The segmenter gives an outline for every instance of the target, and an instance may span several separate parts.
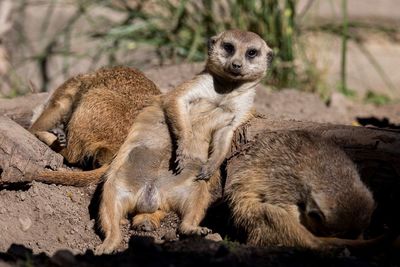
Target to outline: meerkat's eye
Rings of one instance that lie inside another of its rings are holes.
[[[233,54],[235,50],[234,46],[232,45],[234,44],[228,43],[223,43],[222,46],[225,51],[229,54]]]
[[[257,56],[258,55],[258,51],[255,49],[249,49],[248,51],[247,49],[246,56],[249,58],[253,58]]]

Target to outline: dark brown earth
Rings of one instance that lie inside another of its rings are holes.
[[[363,255],[354,254],[346,250],[340,250],[327,254],[279,248],[254,248],[235,242],[235,234],[227,234],[229,228],[229,218],[225,216],[224,208],[216,208],[204,224],[221,234],[223,241],[218,234],[210,236],[208,240],[204,238],[178,240],[176,229],[179,221],[176,215],[171,214],[163,221],[160,229],[155,232],[145,233],[132,230],[127,223],[123,228],[124,240],[120,247],[120,252],[114,255],[95,257],[92,252],[101,241],[95,226],[96,197],[93,197],[96,187],[80,188],[51,185],[34,182],[30,184],[13,184],[0,187],[0,266],[114,266],[125,265],[152,266],[202,266],[206,265],[253,266],[381,266],[400,266],[399,252],[386,248]],[[400,106],[396,105],[379,107],[367,105],[356,104],[339,95],[333,95],[330,105],[326,105],[317,96],[289,89],[277,92],[271,91],[260,85],[256,101],[258,111],[279,118],[348,124],[354,124],[358,118],[368,118],[374,115],[378,121],[387,117],[391,123],[400,124]],[[182,65],[154,69],[145,73],[165,91],[201,70],[201,65]]]

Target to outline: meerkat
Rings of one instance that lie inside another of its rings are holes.
[[[359,237],[369,224],[375,205],[372,194],[361,180],[356,167],[346,154],[336,145],[316,135],[300,131],[284,131],[270,132],[266,131],[240,155],[233,158],[233,162],[228,163],[227,175],[228,179],[225,189],[227,199],[232,212],[234,223],[239,229],[243,230],[249,244],[263,246],[275,246],[300,247],[314,249],[323,249],[338,246],[360,246],[368,244],[369,240],[351,240]]]
[[[103,165],[110,162],[122,144],[128,133],[133,120],[142,108],[152,103],[154,96],[161,94],[156,85],[139,71],[128,67],[104,68],[92,73],[79,75],[68,80],[53,92],[46,103],[37,109],[32,119],[33,122],[29,130],[42,141],[64,156],[67,162],[71,164],[81,164],[89,157],[97,165]],[[43,181],[77,185],[84,185],[94,180],[98,180],[103,172],[98,170],[84,174],[77,172],[68,173],[63,172],[41,171],[37,173],[38,179]]]
[[[169,93],[158,98],[151,106],[147,107],[137,116],[127,137],[107,171],[105,177],[100,205],[99,219],[101,228],[106,237],[103,242],[97,249],[97,253],[112,253],[121,242],[120,222],[127,213],[134,213],[133,225],[150,224],[155,228],[159,226],[160,221],[169,210],[175,211],[182,219],[178,231],[185,235],[203,235],[210,232],[209,228],[199,226],[210,203],[210,188],[218,182],[218,169],[229,151],[235,129],[249,117],[255,93],[255,87],[265,75],[271,60],[272,52],[264,40],[255,33],[230,29],[210,39],[208,57],[205,70],[191,80],[182,84]],[[171,167],[171,160],[176,152],[177,165],[176,174]],[[172,146],[176,140],[176,149]]]

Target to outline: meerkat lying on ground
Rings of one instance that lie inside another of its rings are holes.
[[[227,173],[226,196],[233,214],[234,224],[245,232],[247,238],[247,242],[254,245],[300,247],[316,249],[323,249],[338,245],[359,246],[366,245],[369,241],[341,239],[346,238],[353,239],[358,238],[369,224],[375,205],[372,194],[360,179],[356,166],[338,146],[315,135],[298,131],[284,131],[270,132],[266,131],[240,155],[229,162]]]
[[[68,80],[54,91],[50,96],[47,102],[36,110],[32,124],[29,130],[42,141],[64,156],[67,162],[74,164],[81,164],[88,159],[92,161],[94,166],[110,163],[125,139],[134,119],[141,110],[153,102],[153,97],[161,94],[156,85],[139,71],[135,69],[126,67],[112,67],[101,69],[95,72],[74,77]],[[92,171],[84,172],[52,171],[40,171],[33,174],[35,180],[51,183],[82,186],[94,182],[98,182],[107,167]],[[64,134],[60,126],[64,126],[66,134],[65,142],[60,141]]]
[[[145,108],[136,118],[129,134],[106,173],[100,206],[100,224],[105,236],[104,243],[97,248],[97,253],[109,253],[115,250],[121,241],[120,221],[129,212],[137,214],[133,219],[133,225],[150,224],[156,228],[166,211],[174,210],[183,219],[179,227],[179,232],[186,235],[193,234],[201,235],[209,233],[209,229],[199,226],[211,199],[209,188],[218,181],[219,175],[215,174],[229,151],[235,129],[249,117],[255,93],[255,87],[264,76],[271,60],[271,50],[257,34],[236,30],[230,30],[211,38],[209,45],[209,57],[204,71],[189,81],[184,83],[171,92],[159,98],[150,106]],[[178,162],[178,174],[173,174],[170,170],[170,162],[175,151]],[[173,140],[176,140],[177,150],[173,149]]]

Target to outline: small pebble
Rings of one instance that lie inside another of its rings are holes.
[[[19,220],[22,231],[26,231],[32,226],[32,222],[30,218],[29,217],[23,218],[21,217],[17,220]]]
[[[209,234],[205,236],[205,239],[210,240],[215,242],[219,242],[223,240],[221,236],[219,235],[221,234],[215,233],[211,233],[213,234]]]
[[[32,187],[34,188],[32,190],[35,195],[38,195],[39,194],[39,190],[37,186],[38,185],[33,185]]]

